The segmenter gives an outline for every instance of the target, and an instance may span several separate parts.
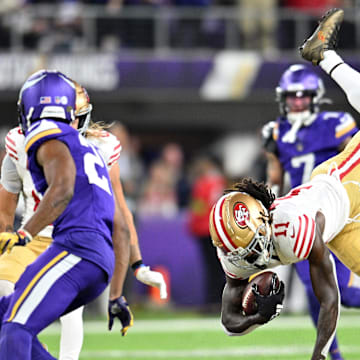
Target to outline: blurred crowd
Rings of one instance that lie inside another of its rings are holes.
[[[2,0],[0,4],[0,49],[8,48],[24,50],[38,50],[44,52],[78,52],[89,50],[115,51],[122,48],[137,48],[151,49],[160,44],[174,49],[195,48],[208,48],[219,49],[227,47],[268,51],[276,49],[292,49],[302,35],[308,32],[308,27],[314,27],[320,14],[332,7],[343,7],[353,15],[359,3],[355,0],[53,0]],[[343,27],[342,46],[350,48],[356,43],[355,16],[346,21]],[[221,11],[212,11],[216,6],[221,7]]]

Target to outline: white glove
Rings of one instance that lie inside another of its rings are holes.
[[[141,282],[147,285],[159,288],[160,292],[160,298],[162,299],[166,299],[167,297],[167,290],[165,281],[162,274],[160,273],[161,272],[151,271],[149,266],[141,266],[141,267],[137,269],[135,277]]]

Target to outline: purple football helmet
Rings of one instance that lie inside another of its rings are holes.
[[[276,99],[279,103],[280,113],[283,117],[288,115],[288,109],[286,105],[286,96],[291,95],[298,97],[311,96],[310,113],[315,113],[319,111],[319,106],[322,98],[325,92],[325,89],[322,81],[318,75],[302,64],[293,64],[283,74],[280,79],[279,84],[276,88]]]
[[[62,73],[55,70],[40,70],[29,77],[25,82],[20,91],[18,101],[19,123],[25,134],[31,124],[41,119],[52,119],[70,124],[75,118],[76,91],[74,82]]]

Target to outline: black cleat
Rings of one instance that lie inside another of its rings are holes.
[[[334,8],[326,13],[319,21],[319,25],[314,32],[309,38],[304,41],[303,45],[299,48],[301,56],[306,60],[311,61],[314,65],[318,65],[320,61],[324,59],[324,51],[329,50],[334,50],[337,48],[338,38],[338,33],[344,17],[344,12],[342,9]]]

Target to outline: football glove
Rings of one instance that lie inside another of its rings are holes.
[[[284,283],[280,280],[280,286],[276,289],[275,282],[276,278],[273,276],[271,289],[269,295],[265,296],[259,293],[258,288],[256,284],[254,284],[252,290],[254,294],[256,299],[256,303],[258,304],[258,313],[264,318],[264,322],[270,321],[279,316],[283,307],[282,303],[284,299],[285,293],[285,287]]]
[[[136,279],[143,283],[147,285],[159,288],[160,292],[160,298],[162,299],[166,299],[167,297],[167,289],[165,281],[163,276],[160,272],[152,271],[151,271],[149,266],[140,266],[135,272]]]
[[[32,236],[26,231],[21,229],[15,232],[1,232],[0,235],[0,253],[2,254],[6,251],[9,253],[13,247],[14,246],[23,246],[30,242],[32,240]]]
[[[128,330],[133,324],[133,315],[127,302],[124,296],[122,296],[114,300],[109,300],[108,307],[108,328],[111,332],[113,325],[115,317],[119,319],[122,325],[122,329],[121,330],[122,336],[125,336]]]

